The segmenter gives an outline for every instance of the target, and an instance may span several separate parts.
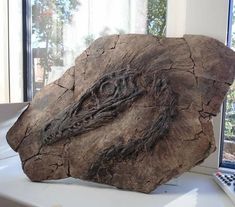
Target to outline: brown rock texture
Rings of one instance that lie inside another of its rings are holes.
[[[149,35],[131,35],[115,35],[103,37],[98,39],[76,59],[74,66],[67,70],[63,76],[37,93],[34,99],[7,134],[7,139],[10,146],[19,153],[25,174],[33,181],[39,181],[72,177],[115,186],[119,188],[148,193],[152,191],[158,186],[179,175],[201,162],[215,150],[215,145],[211,117],[218,113],[222,102],[230,86],[233,82],[235,71],[235,53],[217,40],[203,36],[186,35],[182,38],[161,38]]]

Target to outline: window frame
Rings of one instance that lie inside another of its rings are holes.
[[[32,14],[31,7],[31,0],[22,0],[22,8],[23,28],[23,87],[24,101],[31,101],[32,99],[33,80],[32,67],[32,59],[31,40],[31,30],[32,32],[31,25],[31,12]]]
[[[0,34],[1,38],[0,42],[1,48],[1,56],[0,60],[1,70],[1,78],[0,76],[1,82],[1,96],[0,103],[16,103],[24,101],[23,100],[23,51],[22,46],[23,48],[22,35],[22,0],[2,0],[0,4],[1,10],[1,30]]]
[[[0,65],[1,69],[0,73],[0,80],[1,82],[0,87],[1,91],[0,96],[1,94],[0,103],[10,102],[10,77],[9,56],[9,2],[5,0],[0,1],[0,10],[1,14],[0,25],[1,26],[0,35],[1,39],[0,40]],[[4,69],[3,71],[2,69],[3,67]]]
[[[227,99],[225,99],[223,103],[222,110],[221,128],[220,146],[219,153],[219,167],[222,168],[235,169],[235,161],[234,163],[224,162],[223,161],[224,142],[225,141],[224,137],[225,123],[226,105]],[[228,21],[227,38],[227,46],[230,47],[231,47],[232,33],[232,26],[233,22],[232,20],[233,16],[233,12],[234,0],[229,0],[229,4]]]

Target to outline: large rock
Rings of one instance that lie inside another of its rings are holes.
[[[187,35],[182,38],[161,38],[149,35],[114,35],[98,39],[76,59],[75,66],[68,69],[62,77],[53,83],[48,85],[38,92],[29,106],[10,130],[7,135],[8,143],[15,151],[19,152],[25,174],[33,181],[39,181],[72,177],[112,185],[120,188],[148,193],[171,178],[181,174],[201,162],[215,150],[215,144],[211,117],[218,113],[222,102],[230,86],[233,82],[235,71],[235,56],[234,52],[219,42],[211,38],[202,36]]]

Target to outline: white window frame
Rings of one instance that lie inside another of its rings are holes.
[[[22,0],[1,0],[0,3],[0,103],[8,103],[23,102],[23,50],[22,27]]]
[[[0,103],[10,102],[9,101],[9,81],[8,62],[8,5],[7,0],[4,0],[0,1],[0,69]]]

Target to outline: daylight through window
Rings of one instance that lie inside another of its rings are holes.
[[[224,113],[223,120],[224,120],[222,129],[224,129],[222,132],[222,139],[223,137],[222,144],[222,153],[221,166],[224,167],[235,168],[235,84],[234,82],[232,86],[231,86],[226,99],[224,106]],[[232,49],[235,50],[235,5],[232,5],[232,0],[231,3],[230,7],[231,6],[230,10],[231,14],[228,36],[228,42]]]
[[[31,86],[32,96],[44,86],[60,77],[64,71],[74,64],[74,59],[98,37],[111,34],[137,33],[144,34],[148,33],[161,36],[165,35],[166,25],[166,4],[167,0],[59,0],[55,1],[35,0],[31,0],[30,10],[32,11],[31,38],[31,56],[32,64],[30,69],[32,76]]]

